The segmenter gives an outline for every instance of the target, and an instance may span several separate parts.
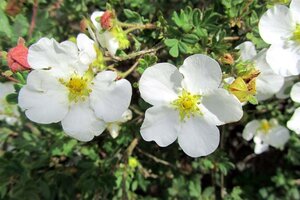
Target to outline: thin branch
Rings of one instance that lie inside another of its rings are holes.
[[[7,79],[16,83],[20,83],[18,82],[20,81],[10,76],[8,76],[3,72],[0,74]]]
[[[163,45],[159,45],[158,47],[145,50],[144,50],[130,54],[123,57],[113,56],[112,58],[117,61],[122,61],[135,58],[142,55],[155,52],[159,50],[165,46]]]
[[[226,41],[235,41],[240,39],[240,37],[238,36],[233,36],[229,37],[224,37],[223,39]]]
[[[29,40],[32,36],[32,34],[35,27],[36,22],[35,22],[37,14],[38,6],[38,0],[34,0],[33,9],[30,27],[29,28],[29,32],[28,34]]]
[[[137,148],[137,151],[149,158],[153,160],[157,163],[164,164],[162,165],[168,166],[174,168],[176,168],[174,165],[166,161],[156,157],[155,156],[150,154],[146,152],[145,152],[139,148],[137,146],[136,150]]]
[[[140,55],[140,58],[137,59],[135,63],[134,62],[133,66],[128,69],[128,70],[121,74],[121,77],[124,78],[131,74],[131,73],[135,70],[139,63],[139,61],[141,57]]]

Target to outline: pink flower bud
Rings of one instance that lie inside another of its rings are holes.
[[[106,30],[108,30],[112,28],[112,23],[111,19],[113,18],[113,13],[110,11],[105,11],[105,13],[101,16],[100,21],[101,27]]]
[[[26,70],[30,69],[30,67],[27,60],[28,53],[28,49],[24,44],[24,39],[20,38],[16,47],[12,48],[8,51],[7,58],[8,65],[10,69],[14,72]]]

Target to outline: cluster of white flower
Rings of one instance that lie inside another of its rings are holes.
[[[83,34],[79,34],[77,38],[77,45],[70,41],[66,41],[59,43],[52,39],[43,38],[29,48],[28,57],[28,62],[32,69],[27,79],[27,83],[21,90],[18,98],[19,106],[24,110],[27,117],[31,120],[38,123],[45,124],[60,122],[65,132],[69,135],[81,141],[88,141],[103,132],[107,123],[111,123],[119,120],[124,112],[127,110],[130,103],[132,90],[129,81],[122,79],[117,81],[117,73],[112,71],[103,71],[95,75],[89,66],[96,57],[95,43]]]
[[[261,51],[254,60],[257,60],[257,66],[261,73],[258,77],[257,84],[258,99],[264,100],[276,93],[276,98],[286,98],[290,95],[284,93],[294,82],[295,76],[300,74],[300,0],[292,0],[289,8],[286,6],[278,4],[267,10],[261,18],[259,22],[259,31],[262,38],[266,43],[270,44],[270,47]],[[278,125],[278,122],[274,119],[268,120],[265,119],[261,120],[254,120],[248,123],[244,129],[243,136],[247,141],[254,137],[255,147],[255,153],[259,154],[267,150],[269,145],[270,145],[276,148],[282,148],[289,138],[289,132],[285,127]],[[300,116],[300,110],[298,107],[292,117],[287,123],[287,127],[300,135],[300,124],[298,123]],[[299,103],[300,101],[300,83],[296,83],[292,88],[291,93],[292,100]],[[255,47],[249,43],[246,45],[244,44],[245,51],[241,53],[243,57],[250,57]]]
[[[264,101],[276,95],[279,99],[289,97],[283,92],[294,82],[294,75],[300,75],[300,1],[293,0],[289,8],[282,5],[276,5],[264,14],[259,23],[259,30],[262,38],[271,45],[269,49],[264,49],[257,53],[254,44],[246,41],[235,48],[239,51],[240,56],[236,63],[236,74],[225,78],[218,63],[214,59],[202,54],[197,54],[187,57],[180,68],[168,63],[158,63],[146,69],[139,80],[139,88],[142,98],[153,106],[145,112],[145,118],[140,131],[144,141],[155,141],[160,147],[165,147],[178,140],[179,145],[186,154],[192,157],[204,156],[213,152],[218,146],[220,138],[218,126],[233,122],[239,121],[243,115],[242,105],[248,102]],[[120,124],[132,119],[132,112],[128,109],[131,100],[132,90],[130,82],[118,76],[117,72],[108,70],[103,61],[104,50],[108,50],[110,56],[115,56],[118,49],[125,49],[130,46],[126,34],[119,25],[113,11],[95,11],[91,16],[90,23],[86,25],[92,39],[81,32],[74,41],[66,41],[59,43],[53,39],[43,38],[28,48],[28,64],[32,70],[27,77],[27,82],[19,92],[18,103],[29,119],[37,123],[46,124],[61,122],[62,127],[66,134],[81,141],[89,141],[107,129],[113,138],[117,137],[121,128]],[[269,145],[278,148],[282,148],[289,138],[289,131],[274,119],[269,120],[264,119],[249,121],[243,132],[243,137],[247,140],[254,138],[255,145],[255,153],[259,154],[268,149]],[[300,117],[300,108],[298,108],[291,119],[287,124],[288,128],[300,134],[300,125],[297,121]],[[291,98],[296,102],[300,102],[300,82],[292,87]],[[0,99],[12,91],[12,84],[1,84]],[[7,109],[0,106],[0,119],[4,118],[4,113]],[[16,107],[12,108],[10,114],[19,117]]]

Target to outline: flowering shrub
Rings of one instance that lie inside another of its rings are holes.
[[[0,37],[1,56],[0,71],[0,199],[233,199],[299,199],[300,131],[299,115],[300,89],[299,81],[300,35],[300,0],[255,0],[185,1],[115,0],[107,1],[85,0],[80,2],[71,0],[29,1],[0,1]]]

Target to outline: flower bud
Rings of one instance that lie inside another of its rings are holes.
[[[110,11],[105,11],[105,13],[101,16],[100,21],[101,27],[106,30],[110,30],[111,29],[113,25],[112,24],[113,13]]]
[[[82,19],[80,22],[80,31],[82,32],[86,32],[88,27],[88,21],[86,19]]]
[[[7,62],[10,69],[14,72],[26,70],[30,69],[30,67],[27,60],[28,52],[28,48],[24,45],[25,42],[23,38],[19,38],[18,44],[16,47],[12,48],[8,51],[7,58]]]
[[[221,58],[220,56],[220,60],[219,58],[220,63],[224,64],[233,65],[234,64],[234,60],[233,56],[229,53],[225,53]]]
[[[22,10],[24,0],[11,0],[9,1],[8,1],[6,6],[5,9],[6,14],[10,15],[11,16],[15,16],[19,14]]]

